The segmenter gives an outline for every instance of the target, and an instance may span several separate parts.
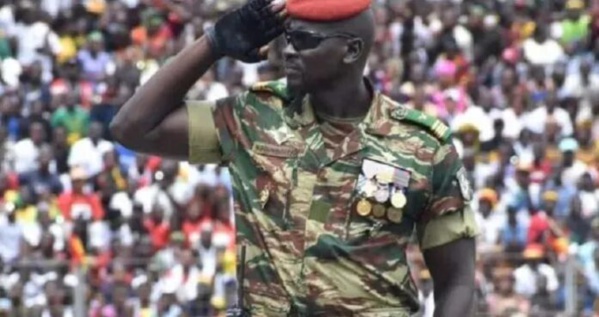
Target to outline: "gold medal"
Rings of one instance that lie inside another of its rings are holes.
[[[359,201],[356,207],[356,210],[359,215],[365,217],[369,215],[371,213],[372,207],[371,203],[365,199],[363,199]]]
[[[406,205],[407,201],[406,197],[402,191],[400,190],[398,190],[392,195],[391,200],[391,204],[396,208],[402,208]]]
[[[385,208],[384,206],[379,204],[375,204],[372,210],[373,216],[379,218],[383,218],[385,215]]]
[[[403,215],[403,214],[402,210],[397,208],[392,207],[387,210],[387,219],[391,222],[397,224],[401,223]]]
[[[375,184],[370,180],[368,180],[364,186],[363,189],[363,191],[366,197],[369,198],[373,197],[376,190],[377,189]]]

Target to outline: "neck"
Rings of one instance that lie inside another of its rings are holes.
[[[342,79],[337,81],[323,90],[315,92],[310,94],[310,99],[316,113],[321,113],[327,116],[337,118],[354,118],[363,116],[367,113],[373,98],[361,76],[359,80],[351,79]],[[350,78],[350,75],[345,78]]]

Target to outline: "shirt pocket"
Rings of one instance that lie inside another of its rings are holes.
[[[259,207],[264,216],[272,221],[272,225],[284,229],[289,221],[289,201],[293,183],[293,178],[296,161],[300,153],[300,149],[292,146],[285,146],[262,142],[257,142],[252,145],[251,156],[258,170],[258,174],[256,177],[256,191]]]

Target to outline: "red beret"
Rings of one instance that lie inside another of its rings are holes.
[[[287,0],[286,6],[289,17],[305,20],[326,22],[331,21],[336,21],[350,18],[366,10],[370,5],[373,0]]]

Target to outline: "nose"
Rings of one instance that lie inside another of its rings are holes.
[[[286,60],[287,59],[293,58],[297,56],[297,52],[293,46],[289,41],[286,41],[285,48],[284,46],[283,53],[283,54]]]

